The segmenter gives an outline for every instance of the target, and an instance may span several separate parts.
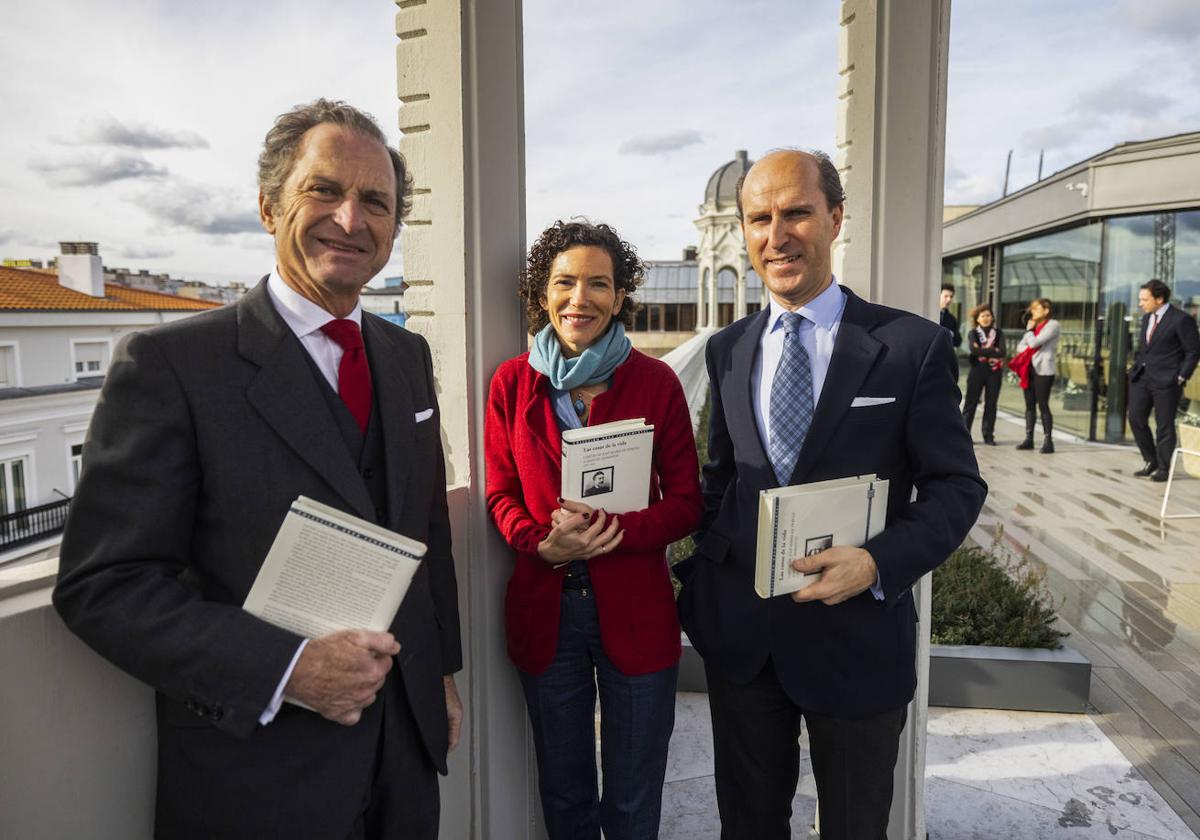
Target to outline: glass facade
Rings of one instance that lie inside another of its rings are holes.
[[[992,301],[1012,354],[1023,333],[1028,305],[1034,299],[1049,298],[1062,331],[1056,355],[1056,380],[1051,399],[1055,426],[1087,438],[1117,442],[1128,440],[1126,367],[1130,364],[1142,313],[1137,307],[1138,288],[1150,279],[1159,278],[1172,288],[1172,302],[1196,318],[1200,307],[1200,209],[1111,218],[1005,245],[1001,247],[997,287]],[[967,328],[965,313],[987,295],[984,255],[978,254],[943,260],[943,282],[954,284],[960,321]],[[1015,375],[1008,373],[1000,393],[1000,407],[1018,415],[1024,414],[1023,395]],[[1193,376],[1184,394],[1180,412],[1200,413],[1200,376]]]

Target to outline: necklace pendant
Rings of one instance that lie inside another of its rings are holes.
[[[573,406],[577,414],[581,417],[586,413],[587,409],[586,405],[581,397],[576,397],[573,403]]]

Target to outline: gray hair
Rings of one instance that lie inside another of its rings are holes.
[[[809,150],[785,147],[781,148],[771,149],[767,154],[786,151],[791,152],[800,152],[808,155],[814,159],[818,167],[819,185],[830,210],[845,203],[846,198],[838,170],[827,153],[817,150]],[[746,169],[739,178],[736,184],[736,215],[739,220],[743,220],[742,195],[743,184],[750,169]]]
[[[343,102],[320,98],[310,103],[297,106],[277,118],[265,137],[263,149],[258,160],[258,184],[260,190],[270,204],[279,205],[282,195],[283,187],[293,168],[304,135],[311,129],[321,124],[329,123],[346,128],[368,138],[376,140],[387,150],[395,174],[396,196],[395,218],[397,230],[403,218],[411,209],[412,179],[403,155],[388,145],[386,137],[372,116]]]

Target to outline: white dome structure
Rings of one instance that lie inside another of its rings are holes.
[[[736,209],[738,182],[753,163],[745,150],[737,150],[733,159],[714,171],[706,185],[704,203],[699,206],[700,217],[693,221],[700,234],[698,250],[697,325],[703,327],[720,327],[746,315],[751,302],[756,310],[760,296],[761,284],[750,265]]]

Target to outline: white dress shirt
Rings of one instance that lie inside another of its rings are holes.
[[[815,298],[794,311],[803,316],[798,336],[810,360],[812,377],[814,411],[819,402],[831,361],[834,346],[845,308],[847,299],[835,277],[827,288]],[[769,317],[759,342],[759,350],[752,368],[751,392],[754,396],[754,411],[757,428],[765,451],[769,452],[770,438],[770,398],[772,385],[783,353],[785,334],[780,322],[782,316],[787,310],[769,295]],[[878,601],[885,600],[878,571],[876,581],[869,589]]]
[[[283,320],[296,336],[334,391],[338,391],[338,371],[343,352],[340,345],[321,331],[321,327],[336,317],[301,295],[286,284],[275,268],[269,276],[267,288],[272,304]],[[299,645],[270,702],[259,718],[260,725],[267,725],[273,720],[283,703],[285,687],[308,640],[304,639]],[[358,302],[347,318],[361,328],[362,310]]]

